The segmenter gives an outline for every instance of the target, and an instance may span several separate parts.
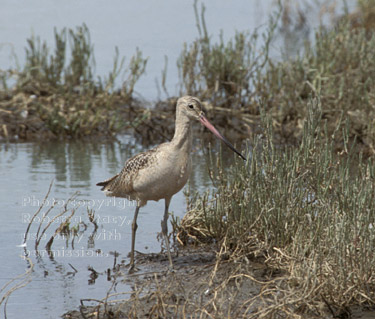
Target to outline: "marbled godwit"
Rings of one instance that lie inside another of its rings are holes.
[[[147,201],[165,199],[165,204],[164,216],[161,222],[162,232],[166,244],[170,266],[173,267],[169,244],[167,223],[168,217],[168,209],[172,196],[182,189],[189,177],[192,167],[190,155],[192,144],[192,138],[191,127],[193,120],[198,120],[219,138],[224,141],[226,145],[244,159],[246,158],[240,153],[211,125],[202,112],[200,100],[194,97],[188,96],[184,96],[177,101],[176,112],[176,116],[175,133],[172,141],[160,145],[150,150],[136,155],[128,160],[120,173],[109,179],[103,182],[98,183],[107,196],[111,196],[122,197],[137,201],[137,204],[132,224],[132,234],[130,267],[129,272],[132,272],[134,268],[134,258],[135,238],[137,227],[137,218],[140,207],[146,205]]]

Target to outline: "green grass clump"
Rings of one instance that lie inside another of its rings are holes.
[[[135,84],[144,72],[147,60],[142,57],[142,53],[138,49],[125,69],[125,59],[120,57],[117,48],[115,54],[113,66],[107,77],[102,78],[94,76],[94,51],[87,26],[84,25],[73,30],[64,28],[60,32],[55,29],[55,46],[52,53],[47,44],[38,37],[33,36],[27,40],[26,59],[23,68],[1,73],[2,90],[0,92],[0,107],[4,116],[1,135],[17,136],[23,138],[28,138],[28,134],[44,132],[49,136],[70,137],[81,137],[100,134],[110,135],[118,131],[123,124],[120,120],[119,113],[129,111],[129,106],[133,100],[133,93]],[[116,80],[120,75],[125,76],[125,80],[118,90],[115,86]],[[11,76],[15,79],[11,86],[7,84]]]
[[[354,305],[364,304],[375,305],[375,182],[375,163],[373,159],[364,159],[353,152],[354,148],[348,141],[348,123],[339,123],[333,135],[341,135],[344,141],[344,152],[335,152],[334,137],[327,131],[327,120],[322,120],[322,103],[315,100],[307,106],[307,117],[303,124],[301,143],[298,147],[278,147],[273,140],[274,133],[269,118],[263,121],[263,134],[255,136],[247,164],[239,161],[226,173],[219,164],[211,163],[218,168],[212,175],[216,188],[211,192],[196,197],[189,211],[182,221],[178,237],[181,242],[196,242],[215,241],[221,244],[221,250],[227,251],[235,262],[244,262],[249,259],[261,258],[267,267],[284,274],[280,280],[270,279],[267,296],[264,300],[263,314],[268,312],[276,317],[282,313],[288,317],[299,317],[299,313],[314,310],[325,304],[338,312]]]
[[[204,20],[204,6],[200,15],[195,5],[199,38],[191,44],[185,46],[178,63],[181,80],[181,91],[196,95],[209,100],[216,119],[225,125],[236,128],[240,131],[238,123],[243,123],[242,132],[248,124],[255,130],[260,120],[259,102],[263,103],[266,112],[272,115],[275,137],[282,143],[299,142],[304,128],[301,124],[307,117],[307,101],[310,96],[320,97],[322,104],[322,118],[327,119],[327,129],[331,133],[336,129],[341,117],[350,119],[348,136],[352,141],[355,137],[358,142],[357,147],[372,155],[375,151],[375,41],[374,28],[370,27],[371,15],[374,11],[370,1],[361,1],[357,14],[342,16],[332,28],[320,27],[315,33],[315,37],[311,44],[308,40],[298,56],[280,61],[270,58],[269,49],[275,36],[282,36],[281,32],[277,33],[281,22],[279,18],[286,9],[280,5],[277,13],[271,16],[269,27],[263,35],[262,41],[258,41],[259,35],[257,30],[252,34],[245,32],[237,32],[233,38],[225,42],[222,37],[215,43],[209,35]],[[342,147],[342,137],[337,135],[336,147]]]
[[[331,30],[321,28],[316,32],[314,46],[306,45],[304,53],[292,60],[275,63],[270,63],[264,75],[257,83],[256,90],[260,98],[265,102],[267,111],[273,114],[276,126],[280,128],[280,132],[285,136],[299,137],[302,131],[301,121],[307,117],[306,102],[310,95],[319,96],[322,104],[322,118],[327,119],[328,131],[333,133],[341,117],[350,119],[349,138],[357,137],[360,144],[365,147],[368,152],[373,153],[375,144],[375,112],[374,108],[375,100],[375,35],[364,28],[351,28],[349,21],[345,18]],[[338,142],[342,142],[341,136],[337,136]]]
[[[194,95],[198,95],[203,99],[207,99],[219,106],[238,108],[247,104],[254,97],[253,90],[254,83],[268,60],[269,45],[276,27],[278,17],[271,16],[270,26],[266,34],[263,35],[264,42],[261,49],[257,51],[257,43],[259,36],[256,30],[254,33],[244,32],[236,32],[235,37],[225,43],[222,32],[218,43],[214,43],[208,33],[204,18],[205,6],[202,4],[201,12],[199,12],[196,0],[194,7],[199,35],[198,39],[189,45],[185,44],[177,64],[178,64],[181,84],[181,91]]]

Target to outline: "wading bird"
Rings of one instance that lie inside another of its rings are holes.
[[[173,269],[173,263],[171,258],[167,224],[168,218],[168,209],[172,196],[181,190],[186,183],[192,170],[191,156],[192,140],[192,122],[198,120],[227,145],[231,150],[235,152],[245,160],[244,156],[234,148],[232,144],[223,137],[206,118],[203,113],[200,100],[197,97],[185,96],[178,99],[176,109],[175,133],[173,138],[170,142],[164,143],[150,150],[136,155],[128,160],[120,173],[105,181],[98,183],[97,186],[102,186],[102,190],[108,196],[122,197],[137,201],[137,204],[132,224],[132,236],[129,273],[134,271],[134,257],[135,239],[137,227],[137,219],[140,207],[146,205],[147,201],[152,200],[157,201],[161,199],[165,199],[165,205],[164,216],[161,222],[162,233],[166,244],[170,266]]]

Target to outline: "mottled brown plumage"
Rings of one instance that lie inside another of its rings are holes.
[[[139,174],[142,174],[142,169],[147,169],[156,159],[155,152],[157,152],[158,146],[148,151],[140,153],[136,155],[131,158],[126,162],[124,167],[120,173],[105,181],[98,183],[97,182],[97,186],[104,186],[100,189],[105,192],[107,196],[110,196],[126,198],[130,200],[139,200],[133,186],[133,182],[139,177]]]
[[[141,153],[129,159],[120,173],[105,181],[98,183],[107,196],[111,196],[122,197],[137,201],[137,204],[132,225],[132,239],[130,269],[129,271],[133,271],[134,267],[134,257],[135,237],[137,226],[136,221],[140,207],[145,206],[148,200],[156,200],[165,199],[165,206],[164,217],[161,224],[163,236],[166,242],[170,266],[173,267],[172,259],[170,253],[167,224],[168,216],[168,210],[171,198],[176,193],[181,190],[188,180],[192,168],[191,157],[192,137],[191,128],[192,122],[198,120],[215,134],[219,138],[223,140],[231,149],[244,158],[208,121],[205,117],[201,107],[201,102],[197,98],[189,96],[184,96],[177,101],[176,112],[176,125],[174,137],[170,142],[164,143],[146,152]]]

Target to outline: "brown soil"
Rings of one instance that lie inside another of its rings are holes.
[[[116,281],[124,281],[132,286],[134,290],[129,299],[107,307],[107,317],[105,315],[104,304],[100,307],[81,307],[81,311],[72,311],[64,315],[63,318],[88,318],[95,317],[98,313],[100,318],[154,318],[171,318],[198,315],[202,310],[213,311],[212,299],[218,300],[215,312],[222,313],[238,312],[238,305],[259,294],[260,285],[250,280],[241,282],[232,279],[229,283],[225,282],[233,272],[235,268],[246,268],[260,278],[264,276],[265,268],[259,263],[252,262],[247,265],[236,265],[224,260],[220,262],[220,266],[214,272],[217,259],[217,254],[213,247],[205,247],[203,248],[192,248],[179,250],[178,256],[174,256],[174,272],[169,270],[168,257],[164,254],[138,254],[136,263],[138,271],[133,274],[128,274],[126,266],[121,266],[116,276]]]
[[[62,316],[66,319],[97,318],[260,318],[347,318],[366,319],[375,318],[374,309],[355,308],[345,311],[338,311],[323,304],[312,309],[296,308],[288,317],[285,311],[287,305],[277,304],[280,292],[276,287],[278,280],[282,280],[283,274],[276,269],[270,269],[265,266],[264,260],[248,260],[241,262],[230,260],[225,256],[221,256],[212,245],[207,247],[179,249],[178,256],[174,256],[174,272],[168,271],[168,260],[165,254],[138,254],[136,262],[139,270],[133,274],[128,274],[126,266],[119,266],[114,279],[114,286],[121,281],[125,281],[133,288],[131,292],[125,295],[118,292],[111,291],[114,295],[100,301],[85,300],[79,310],[70,311]],[[270,285],[273,285],[273,296],[270,292]]]

